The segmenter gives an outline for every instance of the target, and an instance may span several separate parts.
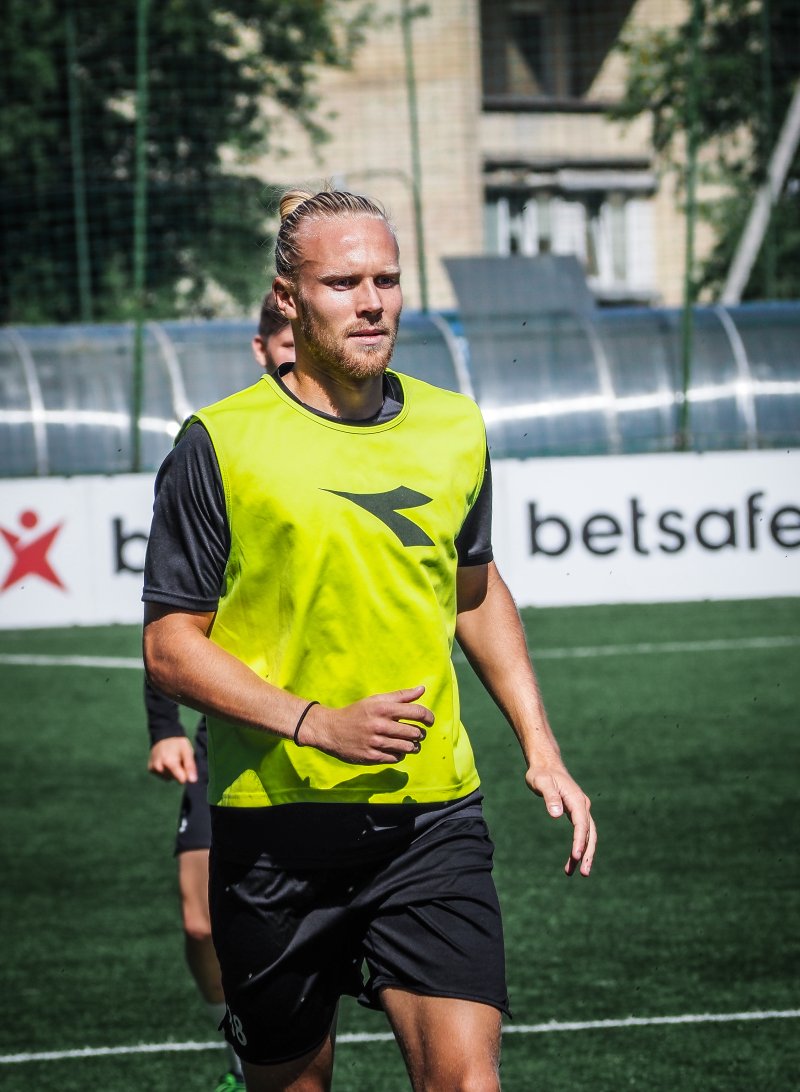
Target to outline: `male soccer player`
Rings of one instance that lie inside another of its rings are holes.
[[[163,779],[176,781],[184,785],[175,848],[177,863],[186,961],[216,1029],[226,1014],[219,967],[212,941],[208,906],[209,856],[211,829],[208,801],[207,727],[205,718],[200,718],[193,747],[186,735],[180,720],[177,704],[145,682],[145,702],[150,743],[148,770]],[[277,308],[274,296],[270,290],[261,303],[258,327],[251,344],[256,361],[268,374],[294,358],[294,342],[290,323]],[[244,1087],[240,1061],[233,1047],[228,1044],[229,1070],[220,1079],[214,1092],[236,1092]]]
[[[478,774],[461,716],[451,653],[454,636],[516,732],[527,762],[526,780],[554,817],[567,813],[574,828],[566,872],[589,875],[597,839],[588,799],[566,770],[547,721],[515,605],[493,562],[489,533],[491,492],[485,433],[478,407],[468,399],[388,370],[402,305],[397,239],[381,208],[365,197],[339,192],[284,194],[276,251],[275,296],[295,333],[296,363],[194,416],[160,472],[145,574],[144,662],[155,685],[208,714],[212,816],[211,921],[227,1001],[226,1034],[243,1059],[248,1091],[330,1089],[338,1000],[347,992],[386,1012],[416,1090],[498,1089],[501,1013],[508,1010],[500,913],[491,875],[492,845],[482,816]],[[282,452],[279,473],[267,465],[273,449]]]

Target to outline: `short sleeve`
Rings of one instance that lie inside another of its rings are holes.
[[[484,475],[481,487],[456,539],[456,546],[459,566],[469,566],[487,564],[493,560],[493,553],[491,537],[492,511],[492,485],[490,457],[487,449]]]
[[[215,451],[205,428],[195,421],[186,430],[165,460],[157,476],[153,517],[145,561],[143,600],[194,611],[215,611],[224,585],[225,571],[230,548],[230,536],[223,486]]]

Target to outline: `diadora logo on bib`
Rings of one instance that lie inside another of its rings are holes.
[[[13,554],[11,566],[2,579],[0,586],[0,594],[29,577],[34,576],[64,591],[65,586],[48,559],[48,553],[64,524],[60,523],[42,533],[38,533],[39,515],[30,509],[20,513],[18,521],[22,533],[18,533],[0,525],[0,534]]]
[[[362,494],[326,489],[324,491],[346,499],[364,509],[384,523],[400,540],[405,547],[415,546],[432,545],[432,540],[418,525],[400,512],[430,504],[433,499],[408,487],[401,486],[387,492]]]

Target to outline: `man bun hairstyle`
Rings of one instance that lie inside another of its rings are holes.
[[[298,234],[303,223],[341,218],[365,216],[384,221],[394,236],[394,230],[383,207],[368,197],[329,187],[315,194],[301,189],[292,189],[284,192],[279,205],[281,224],[276,238],[275,255],[275,267],[277,275],[290,281],[294,279],[301,257]]]
[[[282,224],[295,210],[301,204],[312,199],[314,195],[310,191],[306,191],[301,189],[293,189],[285,192],[281,198],[279,206],[280,219]]]

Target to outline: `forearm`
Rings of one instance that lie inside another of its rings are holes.
[[[560,750],[549,723],[536,676],[530,659],[523,627],[515,604],[508,589],[494,565],[489,570],[486,592],[482,600],[474,607],[459,611],[456,632],[457,640],[479,678],[514,730],[529,766],[561,764]]]
[[[435,721],[432,711],[418,702],[424,691],[424,686],[367,696],[348,706],[337,708],[316,703],[300,726],[300,717],[314,695],[297,696],[278,688],[258,676],[247,665],[212,642],[207,636],[214,616],[210,614],[179,612],[147,605],[143,641],[145,667],[154,686],[177,701],[233,724],[268,732],[304,746],[313,746],[345,762],[370,765],[394,763],[419,750],[426,731]],[[294,733],[302,726],[302,739]]]
[[[550,727],[528,651],[523,626],[514,602],[493,562],[484,569],[460,569],[458,576],[458,612],[456,636],[469,661],[516,733],[527,762],[526,781],[531,790],[544,800],[549,814],[554,818],[568,814],[573,826],[572,850],[564,868],[569,876],[579,869],[584,876],[589,876],[597,839],[596,827],[590,813],[590,801],[569,774],[561,759],[560,750]]]
[[[260,677],[240,660],[209,640],[202,626],[188,621],[186,615],[150,610],[145,624],[143,645],[145,668],[153,686],[182,704],[237,725],[253,728],[291,738],[300,713],[309,700],[281,690]]]
[[[151,747],[163,740],[179,737],[184,737],[186,734],[179,715],[179,708],[175,701],[155,689],[147,679],[144,679],[144,698],[147,720],[148,733]]]

